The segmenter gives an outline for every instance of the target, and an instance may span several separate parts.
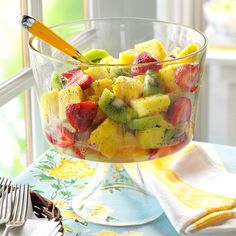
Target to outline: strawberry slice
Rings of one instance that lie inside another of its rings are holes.
[[[140,75],[145,73],[146,71],[150,69],[151,70],[157,71],[162,68],[162,65],[160,64],[151,64],[153,65],[137,66],[133,66],[131,69],[131,74],[134,76]],[[146,52],[141,52],[143,53],[138,54],[133,63],[134,64],[148,63],[153,62],[159,62],[159,60],[153,57],[150,53]]]
[[[49,133],[45,131],[45,135],[47,139],[51,144],[55,145],[56,143],[56,142]]]
[[[97,111],[97,104],[98,103],[89,101],[90,102],[82,102],[75,104],[69,104],[66,108],[66,115],[68,120],[72,126],[73,127],[78,131],[83,132],[87,130],[91,125],[96,115]]]
[[[69,130],[64,127],[60,126],[50,126],[45,133],[46,137],[50,143],[59,147],[63,148],[67,148],[73,146],[75,142],[75,137],[74,133],[70,132]]]
[[[75,68],[62,74],[68,81],[64,87],[64,88],[72,86],[80,85],[80,87],[84,90],[88,88],[89,88],[93,81],[94,81],[92,77],[87,74],[79,68]]]
[[[179,98],[173,102],[173,103],[169,108],[167,112],[167,117],[171,124],[175,126],[180,122],[184,122],[185,121],[190,122],[190,119],[192,110],[192,106],[191,101],[189,98],[185,97],[181,97]]]
[[[58,127],[58,133],[59,135],[57,140],[56,143],[57,146],[62,148],[66,148],[72,146],[75,142],[75,135],[67,129],[64,127]]]
[[[75,72],[76,74],[76,72],[81,70],[79,67],[77,68],[75,68],[62,73],[62,76],[66,78],[66,79],[70,79]]]
[[[196,91],[197,87],[197,82],[199,69],[199,65],[197,64],[184,64],[177,69],[175,73],[175,81],[177,85],[186,91],[191,92],[192,92]]]
[[[85,159],[85,155],[83,154],[79,148],[75,148],[74,151],[74,155],[79,158],[81,159]]]

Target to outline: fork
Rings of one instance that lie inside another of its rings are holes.
[[[29,197],[29,185],[20,185],[18,186],[16,185],[14,198],[13,203],[14,201],[12,213],[10,219],[6,224],[6,227],[4,232],[2,236],[7,236],[9,231],[13,228],[22,226],[25,222],[27,218],[27,214]]]
[[[60,226],[59,222],[55,229],[51,232],[50,236],[61,236],[64,235],[60,232],[59,231],[61,228],[61,224]]]
[[[11,182],[8,178],[2,177],[0,177],[0,195],[3,188],[4,189],[6,185],[10,185],[11,183]]]
[[[12,204],[13,193],[13,189],[11,185],[11,181],[6,178],[1,178],[0,181],[0,196],[1,194],[0,203],[0,224],[3,224],[8,222],[10,218],[11,214]]]

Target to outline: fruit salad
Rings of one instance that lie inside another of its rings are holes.
[[[54,71],[50,79],[48,90],[43,93],[40,98],[40,104],[44,130],[47,140],[57,148],[76,157],[95,161],[114,162],[132,162],[143,161],[165,156],[175,152],[184,146],[191,140],[193,135],[196,101],[198,95],[201,72],[201,65],[195,53],[200,48],[194,41],[183,48],[175,48],[169,53],[160,41],[153,39],[148,41],[137,44],[131,49],[119,53],[119,57],[115,58],[103,49],[93,49],[84,53],[85,57],[94,63],[88,66],[75,67],[65,71]]]

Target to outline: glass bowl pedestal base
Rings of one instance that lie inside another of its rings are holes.
[[[163,212],[158,202],[154,196],[152,196],[146,191],[142,181],[142,177],[139,169],[139,165],[134,163],[135,169],[131,175],[129,175],[125,168],[125,165],[121,164],[100,163],[97,167],[94,175],[83,191],[73,198],[72,205],[73,210],[81,217],[87,221],[103,225],[118,226],[128,226],[145,224],[158,218]],[[135,183],[131,176],[136,176]]]

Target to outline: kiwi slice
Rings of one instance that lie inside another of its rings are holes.
[[[111,119],[118,122],[122,123],[126,123],[132,119],[137,117],[138,116],[136,112],[132,109],[127,106],[122,100],[118,98],[109,90],[105,88],[100,98],[98,103],[99,107],[101,110],[103,112]]]
[[[176,129],[174,128],[169,128],[171,129],[167,129],[165,130],[164,141],[166,143],[170,142],[170,140],[174,137],[176,133]]]
[[[157,126],[159,122],[159,118],[156,116],[145,116],[147,117],[143,117],[135,119],[130,120],[130,123],[129,121],[128,125],[130,129],[139,130],[143,130],[155,127]]]
[[[161,84],[161,80],[158,75],[158,74],[154,72],[151,70],[147,70],[146,74],[145,72],[144,85],[144,89],[143,94],[145,97],[160,93],[163,94],[164,92],[164,87],[162,83]]]
[[[66,80],[62,77],[60,76],[58,72],[54,71],[52,74],[50,83],[52,91],[53,90],[61,90],[65,84],[66,82]]]
[[[99,63],[101,59],[102,59],[109,56],[111,55],[105,50],[101,49],[93,49],[89,51],[88,50],[85,54],[84,52],[84,56],[90,61],[95,63]]]
[[[111,67],[110,70],[110,72],[113,77],[124,76],[131,76],[130,70],[129,68],[121,67]]]

